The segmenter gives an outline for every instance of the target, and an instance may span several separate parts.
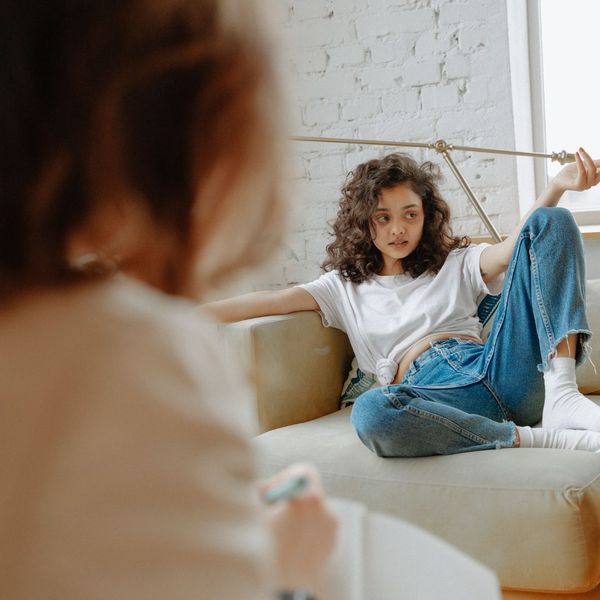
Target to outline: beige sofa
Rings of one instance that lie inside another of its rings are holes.
[[[225,327],[227,343],[249,372],[255,384],[259,423],[262,433],[256,440],[266,475],[296,461],[310,461],[319,467],[327,493],[361,502],[373,510],[394,515],[427,529],[493,569],[498,575],[506,599],[600,599],[600,454],[575,451],[531,449],[509,449],[413,459],[381,459],[364,447],[351,428],[349,408],[338,410],[339,396],[353,355],[346,336],[338,330],[323,328],[318,314],[307,312],[287,316],[256,318]],[[600,280],[588,282],[588,308],[592,329],[600,333]],[[584,391],[600,390],[600,376],[590,364],[580,368],[578,382]],[[600,339],[591,357],[600,368]]]

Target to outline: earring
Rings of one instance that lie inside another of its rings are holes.
[[[72,271],[86,275],[97,276],[104,276],[113,274],[119,270],[118,264],[116,260],[101,252],[97,251],[88,251],[74,257],[69,260],[69,267]]]

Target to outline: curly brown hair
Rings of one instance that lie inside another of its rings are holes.
[[[379,159],[374,159],[363,163],[350,172],[342,189],[342,196],[332,233],[336,238],[326,247],[328,258],[321,264],[325,271],[337,270],[344,279],[357,283],[362,283],[374,274],[379,273],[383,267],[383,257],[372,241],[373,231],[372,216],[377,206],[381,191],[405,183],[422,199],[424,213],[424,221],[422,237],[418,246],[410,255],[402,260],[403,270],[414,278],[426,272],[437,273],[443,265],[450,251],[470,245],[469,237],[455,237],[450,226],[450,208],[441,195],[436,183],[442,178],[438,166],[428,161],[420,165],[407,154],[394,153]]]

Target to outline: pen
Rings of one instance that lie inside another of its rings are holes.
[[[309,482],[307,477],[302,475],[293,477],[282,482],[276,485],[265,493],[263,497],[264,501],[268,504],[272,504],[281,501],[286,501],[292,499],[307,487]],[[282,591],[278,594],[278,600],[311,600],[313,597],[309,590],[298,589]]]
[[[265,493],[263,497],[264,501],[268,504],[271,504],[280,501],[290,500],[296,496],[308,486],[308,478],[303,475],[290,478],[276,485]]]

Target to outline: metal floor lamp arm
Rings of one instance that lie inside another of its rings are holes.
[[[481,203],[472,190],[447,150],[440,152],[453,174],[458,181],[469,200],[480,218],[483,222],[495,243],[502,241],[502,238],[485,211]]]
[[[546,158],[558,162],[562,165],[576,160],[574,154],[565,151],[548,153],[531,152],[502,149],[452,145],[441,139],[433,143],[397,141],[383,141],[360,139],[301,136],[291,136],[291,140],[295,141],[365,145],[372,145],[394,147],[432,149],[441,154],[447,164],[495,242],[501,242],[501,237],[456,164],[450,155],[450,151],[455,150],[537,158]]]

